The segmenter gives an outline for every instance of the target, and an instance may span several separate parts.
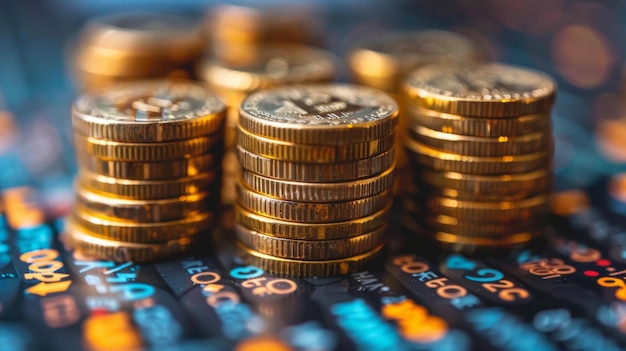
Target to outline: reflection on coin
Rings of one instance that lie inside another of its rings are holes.
[[[95,93],[83,95],[75,101],[72,114],[72,122],[74,131],[94,138],[125,142],[160,142],[182,140],[217,133],[223,128],[225,116],[225,107],[221,100],[200,84],[183,81],[174,82],[160,81],[149,81],[114,85],[105,90]]]
[[[544,73],[526,68],[493,63],[482,63],[480,64],[448,65],[432,65],[419,69],[408,76],[404,86],[405,92],[410,100],[418,105],[441,112],[466,116],[487,117],[510,117],[538,113],[547,111],[555,101],[556,85],[553,79]]]
[[[397,123],[397,105],[391,97],[377,90],[353,85],[333,84],[331,85],[315,85],[283,87],[254,93],[243,101],[240,111],[240,127],[252,133],[269,138],[297,143],[318,145],[355,143],[384,138],[393,132]]]

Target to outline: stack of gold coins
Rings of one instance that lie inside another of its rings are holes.
[[[377,255],[384,247],[392,199],[391,189],[394,175],[394,146],[397,121],[397,105],[391,97],[377,90],[358,86],[335,84],[331,85],[289,86],[253,93],[241,105],[239,126],[237,131],[238,155],[243,171],[238,186],[238,202],[236,208],[236,227],[237,245],[245,261],[275,273],[302,276],[330,276],[358,270]]]
[[[213,95],[201,84],[183,81],[150,81],[114,85],[98,93],[84,95],[78,98],[73,107],[72,120],[79,171],[75,181],[77,199],[75,207],[67,222],[67,235],[69,243],[77,250],[103,259],[147,261],[182,253],[201,238],[201,234],[210,228],[216,217],[215,210],[219,192],[219,168],[223,152],[223,129],[225,118],[225,107],[219,98]]]
[[[405,143],[414,171],[411,194],[405,201],[406,214],[404,221],[407,226],[434,238],[451,249],[463,251],[519,246],[524,244],[540,234],[551,190],[553,147],[550,112],[555,99],[556,85],[549,75],[529,69],[493,63],[450,66],[437,65],[421,68],[409,75],[405,83],[410,138]]]
[[[225,137],[226,150],[224,160],[223,203],[233,204],[236,200],[235,181],[241,171],[240,167],[237,161],[235,149],[235,139],[239,107],[246,96],[255,91],[288,84],[326,82],[334,79],[336,70],[335,59],[331,53],[323,50],[301,45],[290,45],[282,44],[259,47],[255,55],[248,55],[246,60],[241,59],[239,63],[232,63],[216,58],[207,58],[200,67],[198,75],[204,79],[212,89],[226,101],[228,108]]]
[[[418,68],[429,64],[463,62],[475,61],[479,56],[479,50],[471,39],[463,35],[452,32],[439,30],[425,30],[423,31],[388,33],[368,40],[354,47],[349,53],[347,59],[352,80],[360,84],[383,90],[395,97],[401,107],[405,106],[399,96],[401,85],[407,74]],[[409,178],[409,163],[403,147],[404,140],[408,137],[405,113],[401,110],[398,131],[396,156],[398,174],[396,188],[397,194],[405,190],[403,186]]]
[[[159,78],[191,78],[193,65],[202,51],[203,43],[200,28],[193,22],[185,18],[172,15],[149,13],[124,13],[94,19],[84,26],[72,52],[69,66],[77,84],[82,90],[93,90],[114,82]]]

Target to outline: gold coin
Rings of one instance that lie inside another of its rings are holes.
[[[223,130],[225,118],[225,107],[222,101],[211,93],[202,84],[185,81],[160,81],[122,83],[111,86],[101,91],[80,96],[74,103],[72,113],[72,125],[75,132],[98,139],[121,142],[140,143],[156,143],[177,141],[215,134],[220,134]]]
[[[346,162],[328,163],[302,163],[273,159],[260,156],[237,145],[238,159],[244,169],[263,176],[277,179],[281,179],[304,182],[333,182],[350,181],[364,178],[374,176],[383,172],[388,169],[394,164],[395,152],[394,148],[375,156],[368,158]]]
[[[78,205],[100,215],[125,220],[130,220],[141,223],[150,222],[161,222],[179,220],[198,213],[207,212],[217,207],[215,203],[215,195],[212,196],[207,193],[199,193],[191,195],[185,195],[169,199],[145,201],[146,200],[132,200],[102,195],[92,192],[87,189],[79,186],[75,187],[77,196],[76,201]]]
[[[176,197],[201,193],[208,191],[213,190],[216,185],[217,174],[215,172],[209,173],[204,173],[189,177],[163,181],[149,181],[131,180],[112,178],[81,170],[77,177],[77,185],[85,188],[97,193],[126,199],[145,200],[168,199]]]
[[[432,148],[413,140],[406,140],[405,145],[411,158],[420,165],[425,166],[437,171],[442,171],[455,172],[467,174],[486,175],[495,175],[524,173],[540,169],[544,169],[550,166],[552,161],[553,145],[546,150],[528,154],[487,157],[469,156],[445,152]]]
[[[297,182],[265,177],[248,171],[242,171],[242,177],[243,181],[248,187],[256,192],[273,197],[294,201],[311,202],[330,202],[351,200],[368,197],[392,188],[394,179],[394,166],[393,166],[376,176],[348,182],[320,183],[315,183]]]
[[[474,61],[478,55],[476,46],[470,38],[456,33],[438,30],[425,30],[425,31],[389,33],[368,40],[350,51],[348,58],[349,67],[353,77],[357,83],[369,86],[393,93],[398,91],[402,80],[410,72],[418,67],[428,64],[461,61]]]
[[[112,260],[118,262],[134,262],[139,263],[152,261],[172,256],[181,254],[191,249],[193,245],[199,240],[199,236],[189,236],[158,243],[141,243],[127,242],[104,239],[96,236],[72,224],[71,221],[67,221],[65,234],[68,240],[68,244],[75,250],[80,252],[86,255],[105,260]]]
[[[441,132],[480,137],[520,136],[548,130],[550,130],[551,121],[549,113],[544,113],[505,118],[468,117],[434,111],[415,105],[411,105],[406,110],[408,122],[408,128],[413,129],[418,125]]]
[[[251,133],[239,127],[237,131],[237,138],[238,146],[256,154],[269,158],[281,160],[308,163],[317,163],[340,162],[352,161],[375,156],[389,150],[394,145],[395,139],[395,134],[391,134],[383,138],[369,141],[349,144],[335,145],[322,145],[302,144],[266,138]]]
[[[196,235],[210,228],[214,220],[212,213],[202,212],[188,215],[187,217],[177,220],[146,223],[138,223],[137,221],[108,217],[98,213],[92,212],[81,206],[75,207],[71,217],[74,224],[75,225],[99,237],[111,240],[117,240],[126,242],[147,243],[155,243],[173,240],[178,238]]]
[[[515,248],[523,246],[542,234],[542,230],[527,232],[522,232],[500,237],[468,237],[425,228],[416,224],[415,226],[406,228],[413,232],[431,238],[451,251],[456,252],[463,252],[470,253],[487,249],[498,249]],[[406,225],[413,225],[410,223],[403,223]]]
[[[164,180],[173,179],[191,176],[219,169],[220,166],[221,156],[213,153],[175,160],[147,162],[127,161],[113,161],[101,159],[88,154],[84,150],[76,149],[77,158],[77,162],[80,167],[94,173],[109,177],[133,180]]]
[[[239,204],[254,213],[288,221],[315,223],[347,221],[356,218],[368,216],[382,209],[392,201],[392,196],[391,191],[385,191],[367,198],[355,200],[329,203],[313,203],[290,201],[266,196],[255,192],[239,182],[238,191],[238,196]]]
[[[409,75],[404,84],[404,92],[410,101],[416,104],[435,111],[465,116],[484,117],[512,117],[540,113],[549,111],[555,100],[556,84],[552,78],[545,73],[527,68],[494,63],[477,63],[475,64],[439,65],[432,65],[418,69]]]
[[[240,110],[240,127],[251,134],[264,138],[299,144],[348,146],[378,140],[383,140],[394,134],[397,126],[398,106],[391,96],[377,90],[361,86],[342,84],[329,84],[325,85],[307,85],[280,87],[251,94],[242,102]]]
[[[434,213],[454,217],[460,220],[479,221],[490,221],[500,223],[512,221],[526,221],[544,215],[548,210],[549,196],[545,195],[540,195],[520,200],[508,201],[474,201],[458,200],[435,195],[419,194],[413,199],[416,204],[421,204]]]
[[[521,136],[478,137],[454,134],[437,131],[420,126],[415,126],[415,128],[410,130],[410,136],[416,140],[430,147],[447,152],[470,156],[492,157],[512,155],[522,155],[540,151],[552,145],[552,134],[550,130],[547,130]]]
[[[238,242],[236,244],[238,252],[245,263],[258,267],[275,274],[305,277],[327,277],[343,275],[355,272],[360,270],[378,258],[384,246],[385,245],[381,245],[368,252],[355,256],[341,259],[320,261],[311,261],[280,258],[258,252],[253,250]]]
[[[386,225],[372,232],[359,235],[348,238],[332,240],[298,240],[282,238],[257,232],[240,225],[235,225],[235,232],[238,239],[247,247],[253,248],[257,252],[283,258],[308,261],[340,259],[357,255],[367,252],[384,243],[387,238],[386,233],[387,229]]]
[[[552,175],[550,168],[546,168],[525,173],[498,175],[497,176],[465,174],[456,172],[441,172],[424,169],[420,169],[415,172],[416,180],[418,184],[422,183],[426,186],[432,186],[441,189],[447,189],[456,191],[460,194],[472,195],[478,197],[483,196],[502,197],[502,198],[519,196],[526,197],[530,195],[549,192],[552,186]]]
[[[149,162],[175,160],[208,154],[215,152],[221,152],[221,148],[223,139],[221,136],[199,137],[180,141],[156,143],[137,143],[109,141],[85,136],[75,133],[74,135],[75,147],[85,153],[103,160],[116,161],[128,161]]]
[[[370,215],[342,222],[324,223],[305,223],[284,221],[253,213],[238,205],[235,205],[235,218],[236,222],[251,230],[281,238],[301,240],[325,240],[344,239],[364,234],[376,230],[389,222],[391,215],[391,208],[392,204],[390,203],[382,209]]]

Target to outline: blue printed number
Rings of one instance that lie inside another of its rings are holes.
[[[235,268],[230,271],[230,275],[234,278],[239,279],[252,279],[260,276],[264,274],[264,271],[260,268],[253,266],[243,266],[245,267],[241,267]]]
[[[488,268],[482,268],[477,271],[476,276],[468,275],[464,275],[465,278],[471,281],[483,283],[497,281],[503,278],[504,276],[500,271]]]
[[[475,266],[476,268],[476,263],[470,260],[469,260],[462,256],[453,254],[453,255],[448,256],[446,260],[446,267],[450,269],[470,270],[474,270]]]

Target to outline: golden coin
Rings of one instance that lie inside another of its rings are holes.
[[[192,176],[218,169],[220,166],[221,156],[213,153],[175,160],[147,162],[125,161],[111,161],[98,158],[88,154],[84,150],[76,149],[77,161],[79,167],[98,174],[109,177],[136,180],[164,180]]]
[[[410,136],[416,140],[430,147],[447,152],[470,156],[492,157],[512,155],[522,155],[540,151],[552,145],[553,136],[550,130],[542,131],[521,136],[478,137],[454,134],[437,131],[420,126],[415,126],[415,128],[410,130]]]
[[[328,84],[326,85],[307,85],[280,87],[251,94],[242,102],[240,110],[240,127],[251,134],[265,138],[300,144],[347,146],[383,140],[394,134],[397,126],[398,106],[391,96],[374,89],[359,86],[343,84]]]
[[[387,170],[394,164],[395,151],[393,147],[388,151],[372,157],[363,159],[346,162],[328,163],[302,163],[273,159],[260,156],[237,145],[238,158],[243,168],[251,172],[259,174],[266,177],[304,182],[334,182],[349,181],[374,176]]]
[[[523,67],[512,66],[496,63],[478,63],[474,64],[440,65],[431,65],[418,69],[409,75],[404,84],[404,92],[410,101],[426,108],[441,112],[465,116],[484,117],[512,117],[540,113],[549,111],[555,100],[556,84],[550,76],[542,72]]]
[[[359,235],[348,238],[331,240],[298,240],[282,238],[257,232],[240,225],[235,225],[235,232],[238,239],[246,246],[252,248],[256,251],[261,253],[283,258],[301,260],[328,260],[339,259],[348,257],[358,255],[371,250],[385,242],[387,238],[386,231],[388,230],[386,225],[372,232]]]
[[[526,115],[516,117],[502,118],[468,117],[434,111],[415,105],[409,105],[406,111],[408,122],[408,128],[413,129],[418,125],[441,132],[480,137],[520,136],[550,130],[551,121],[549,113],[545,113]]]
[[[297,182],[266,177],[247,171],[242,171],[242,178],[248,187],[256,192],[273,197],[294,201],[311,202],[330,202],[351,200],[368,197],[392,188],[394,179],[394,165],[376,176],[348,182],[320,183],[315,183]]]
[[[426,186],[432,186],[442,189],[447,189],[454,190],[461,194],[473,195],[477,197],[483,196],[504,197],[502,198],[520,196],[525,197],[529,195],[550,192],[552,185],[552,174],[550,168],[546,168],[525,173],[498,175],[497,176],[465,174],[456,172],[441,172],[424,169],[420,169],[415,172],[415,177],[418,184],[422,183]]]
[[[362,199],[347,201],[327,203],[312,203],[292,201],[269,197],[255,192],[240,183],[237,189],[239,204],[249,210],[258,214],[288,221],[304,222],[311,223],[336,222],[347,221],[356,218],[368,216],[382,209],[392,201],[392,195],[390,191],[385,191],[381,193]]]
[[[117,240],[126,242],[147,243],[155,243],[173,240],[178,238],[196,235],[210,228],[214,220],[212,213],[202,212],[188,215],[187,217],[177,220],[146,223],[138,223],[137,221],[108,217],[98,213],[93,212],[81,206],[75,207],[71,217],[74,225],[84,229],[95,236],[111,240]]]
[[[103,160],[116,161],[130,161],[147,162],[175,160],[208,154],[214,152],[220,152],[223,140],[222,136],[199,137],[191,139],[171,142],[153,143],[137,143],[109,141],[85,136],[75,133],[74,135],[75,147],[85,153]]]
[[[217,174],[215,172],[209,173],[204,173],[189,177],[163,181],[152,181],[130,180],[107,177],[83,170],[81,170],[77,177],[77,185],[85,188],[97,193],[128,199],[145,200],[168,199],[181,196],[202,193],[213,189],[216,185]]]
[[[132,200],[102,195],[92,192],[87,189],[78,186],[75,187],[77,196],[76,201],[78,205],[102,216],[112,217],[125,220],[131,220],[137,222],[157,222],[177,220],[185,218],[191,215],[203,212],[207,212],[216,208],[216,203],[215,195],[212,196],[207,193],[199,193],[191,195],[185,195],[169,199],[155,200],[148,201],[142,200]]]
[[[520,200],[508,201],[480,201],[458,200],[435,195],[419,194],[413,199],[416,204],[421,204],[434,213],[454,217],[460,220],[481,221],[491,221],[500,223],[512,221],[526,221],[544,215],[548,210],[549,196],[545,195],[540,195]]]
[[[239,127],[237,131],[237,138],[238,146],[256,154],[269,158],[281,160],[308,163],[320,163],[352,161],[375,156],[389,150],[394,145],[395,139],[395,134],[391,134],[380,139],[357,143],[336,145],[316,145],[302,144],[266,138],[253,134]]]
[[[360,270],[378,258],[384,246],[385,245],[381,245],[368,252],[355,256],[341,259],[320,261],[297,260],[281,258],[260,253],[251,249],[240,243],[236,243],[238,252],[245,263],[258,267],[275,274],[305,277],[327,277],[343,275],[355,272]]]
[[[112,260],[118,262],[137,262],[135,263],[147,262],[181,254],[191,249],[193,245],[199,240],[199,236],[189,236],[158,243],[141,243],[127,242],[104,239],[96,236],[72,224],[71,221],[67,221],[65,234],[68,240],[68,244],[75,250],[80,252],[86,255],[105,260]]]
[[[406,228],[415,233],[431,238],[451,251],[458,252],[465,252],[469,253],[486,249],[500,249],[521,247],[542,234],[542,230],[526,232],[521,232],[505,236],[485,237],[468,237],[430,229],[417,225],[408,227],[416,223],[402,223],[408,226]]]
[[[142,143],[179,141],[223,132],[225,117],[225,107],[222,101],[211,93],[202,84],[185,81],[162,81],[135,82],[113,85],[101,91],[81,96],[74,103],[72,113],[72,125],[75,132],[98,139],[121,142]]]
[[[553,151],[553,145],[545,150],[533,153],[521,155],[514,155],[487,157],[469,156],[445,152],[432,148],[413,140],[405,140],[405,146],[409,152],[408,154],[414,161],[423,166],[429,167],[434,170],[441,171],[455,172],[467,174],[486,175],[495,175],[524,173],[540,169],[544,169],[551,166]]]
[[[389,222],[391,215],[391,208],[392,204],[388,204],[387,206],[371,215],[341,222],[325,223],[305,223],[284,221],[253,213],[239,205],[235,205],[235,218],[236,222],[251,230],[281,238],[301,240],[325,240],[344,239],[364,234],[376,230]]]
[[[418,67],[428,64],[461,61],[474,61],[478,55],[476,46],[470,38],[456,33],[438,30],[425,30],[425,31],[389,33],[370,39],[351,50],[348,56],[349,67],[355,82],[393,93],[398,91],[402,80],[409,73]]]

